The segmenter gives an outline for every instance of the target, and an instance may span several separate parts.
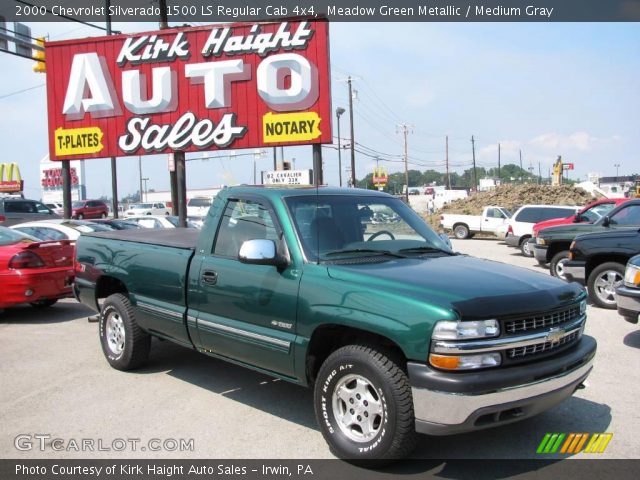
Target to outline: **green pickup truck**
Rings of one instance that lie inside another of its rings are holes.
[[[412,210],[400,200],[383,193],[356,189],[232,187],[218,193],[200,231],[187,229],[118,231],[83,235],[77,242],[75,297],[100,313],[99,333],[104,354],[114,368],[127,371],[144,365],[154,336],[302,385],[313,387],[316,417],[321,431],[333,452],[340,458],[391,460],[408,456],[420,434],[445,435],[506,424],[536,415],[574,394],[591,371],[597,342],[583,333],[586,317],[586,295],[580,286],[513,266],[457,254]]]

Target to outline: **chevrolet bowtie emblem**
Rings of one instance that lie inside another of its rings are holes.
[[[547,342],[551,342],[553,344],[558,343],[565,335],[565,330],[560,328],[552,328],[547,334],[546,340]]]

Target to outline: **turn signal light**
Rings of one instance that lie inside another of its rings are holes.
[[[464,355],[446,355],[430,354],[429,359],[431,366],[445,370],[470,370],[482,368],[495,367],[500,366],[502,362],[500,353],[494,352],[489,353]]]
[[[445,369],[450,370],[454,370],[458,368],[459,364],[459,356],[449,356],[433,354],[430,354],[429,359],[431,365],[437,368]]]

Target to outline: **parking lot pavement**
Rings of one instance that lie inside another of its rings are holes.
[[[123,373],[110,368],[103,357],[98,340],[97,324],[88,322],[89,310],[69,298],[48,309],[39,311],[30,307],[10,309],[0,316],[0,422],[3,426],[0,438],[0,457],[9,458],[332,458],[315,422],[310,391],[194,352],[165,342],[154,341],[149,366],[136,372]],[[588,306],[587,333],[596,337],[600,345],[594,370],[587,382],[588,386],[566,402],[534,418],[505,427],[448,437],[422,437],[414,456],[423,458],[536,458],[535,450],[546,432],[613,432],[613,438],[603,455],[578,454],[573,458],[638,458],[637,433],[640,429],[640,414],[636,405],[640,390],[640,371],[637,367],[640,350],[640,328],[625,322],[616,312]],[[494,240],[472,240],[452,240],[455,250],[548,273],[514,250]],[[116,438],[136,444],[136,450],[79,452],[73,450],[53,451],[53,445],[66,447],[83,439],[100,440],[103,448],[114,448]],[[193,439],[193,451],[151,451],[150,439]],[[15,437],[22,435],[46,434],[45,451],[41,451],[39,440],[34,440],[32,450],[20,451],[15,448]],[[52,438],[62,438],[64,443],[51,443]]]

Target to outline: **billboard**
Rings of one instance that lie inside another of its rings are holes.
[[[50,158],[54,160],[168,153],[174,151],[192,151],[320,143],[332,143],[328,33],[328,22],[295,18],[281,21],[241,23],[177,29],[46,43],[49,140]]]
[[[40,162],[39,168],[40,172],[41,197],[44,202],[62,202],[63,198],[63,179],[62,170],[59,163],[50,161],[47,154]],[[78,160],[70,161],[70,170],[71,190],[72,200],[80,200],[85,198],[86,184],[84,161]]]

